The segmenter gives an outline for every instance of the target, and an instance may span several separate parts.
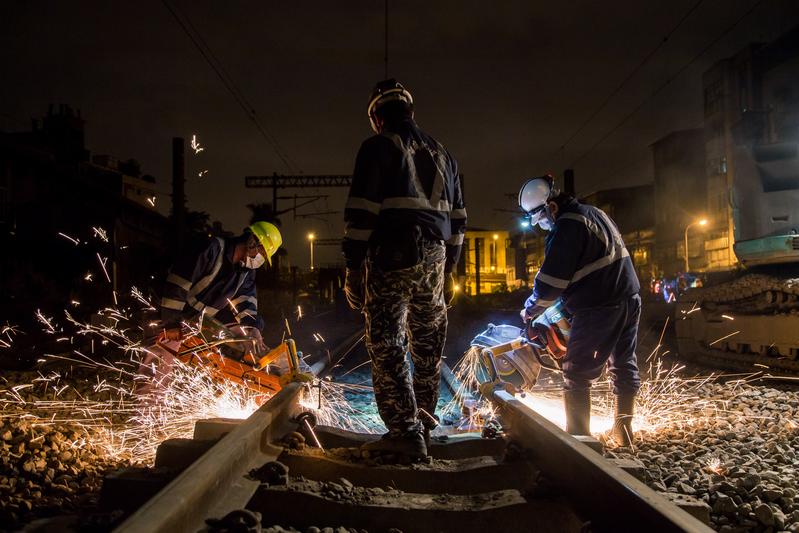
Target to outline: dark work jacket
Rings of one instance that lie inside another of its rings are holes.
[[[218,238],[213,239],[203,248],[185,253],[172,266],[167,277],[161,302],[161,319],[168,325],[173,325],[185,320],[195,319],[200,313],[217,319],[226,324],[234,323],[263,328],[263,321],[257,314],[257,303],[255,277],[257,272],[232,261],[235,245],[239,242],[237,238],[226,239]]]
[[[549,307],[560,297],[564,302],[567,310],[572,313],[581,309],[611,304],[638,293],[640,285],[632,263],[617,226],[601,209],[572,200],[561,208],[556,221],[545,243],[545,259],[535,279],[533,292],[526,304],[527,309]]]
[[[347,267],[353,269],[360,268],[370,248],[381,245],[381,241],[393,239],[405,230],[417,225],[426,239],[444,241],[446,245],[446,270],[450,271],[458,261],[466,225],[466,212],[456,162],[441,144],[418,128],[413,120],[408,119],[364,141],[357,155],[352,183],[345,209],[345,233],[342,247]]]

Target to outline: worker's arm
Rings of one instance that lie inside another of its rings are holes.
[[[256,270],[249,270],[246,274],[246,278],[242,283],[237,292],[231,299],[232,312],[236,321],[241,325],[262,330],[264,326],[264,319],[258,315],[256,284]]]
[[[558,220],[547,241],[544,260],[540,269],[535,278],[533,292],[525,303],[525,314],[527,318],[534,318],[540,314],[548,307],[554,304],[568,286],[577,269],[578,262],[584,250],[587,238],[585,225],[577,221],[569,219]]]
[[[454,159],[450,158],[451,166],[454,178],[454,192],[450,215],[451,235],[450,239],[446,241],[446,256],[445,271],[450,272],[455,268],[460,256],[463,243],[467,220],[467,216],[457,163]]]
[[[357,155],[352,182],[344,212],[345,228],[345,233],[342,245],[342,249],[347,269],[355,270],[360,269],[368,251],[369,240],[376,226],[383,198],[381,192],[381,169],[379,159],[379,142],[385,141],[378,137],[373,137],[363,143]]]
[[[175,262],[170,269],[165,283],[160,304],[161,318],[167,328],[178,327],[183,320],[193,316],[198,313],[189,303],[189,294],[193,286],[208,276],[212,274],[214,265],[222,252],[220,243],[217,239],[213,239],[201,253],[183,253]]]

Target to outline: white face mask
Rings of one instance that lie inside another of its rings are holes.
[[[256,269],[261,267],[265,263],[265,259],[259,252],[255,257],[251,257],[247,256],[245,262],[244,267],[251,269]]]
[[[552,222],[550,218],[545,214],[543,215],[542,215],[538,221],[538,225],[542,230],[547,231],[547,232],[552,230]]]

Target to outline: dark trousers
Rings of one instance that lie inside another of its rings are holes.
[[[365,313],[366,321],[366,347],[372,361],[372,373],[374,392],[380,416],[391,433],[397,435],[436,425],[431,418],[435,411],[439,394],[441,361],[447,330],[447,311],[443,296],[445,249],[443,243],[428,243],[423,246],[423,261],[414,267],[388,272],[381,271],[370,261],[367,265]],[[413,365],[413,375],[407,356],[409,350]],[[424,409],[427,414],[419,414],[418,409]]]
[[[640,382],[636,354],[637,337],[641,308],[641,298],[637,294],[615,304],[579,310],[574,314],[567,352],[563,362],[564,385],[565,390],[581,390],[590,388],[592,382],[599,377],[606,363],[609,363],[609,369],[612,376],[614,394],[636,393],[640,386]]]

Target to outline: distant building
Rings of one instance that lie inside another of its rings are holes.
[[[516,275],[514,255],[514,251],[510,246],[509,231],[499,230],[467,229],[464,236],[459,281],[465,293],[469,294],[488,293],[503,291],[516,285]]]
[[[751,44],[731,57],[720,61],[703,74],[707,192],[707,213],[711,223],[706,249],[708,269],[727,269],[737,264],[734,243],[771,235],[790,234],[799,231],[799,211],[796,207],[799,196],[799,26],[769,44]]]
[[[654,264],[658,274],[670,276],[685,270],[685,231],[688,225],[708,216],[708,181],[705,175],[705,156],[702,128],[672,132],[651,145],[654,165],[654,200],[651,204],[655,219],[655,241],[653,253]],[[701,270],[706,269],[705,236],[700,232],[705,229],[696,225],[689,229],[688,249],[690,270]]]
[[[155,178],[141,175],[137,163],[131,160],[121,163],[103,156],[92,158],[84,145],[84,122],[78,113],[63,105],[57,108],[51,107],[46,117],[28,132],[0,133],[0,247],[0,311],[9,318],[30,313],[31,307],[70,302],[81,294],[85,297],[109,298],[111,290],[128,291],[132,284],[145,285],[163,266],[169,232],[167,219],[155,210]],[[111,282],[107,282],[97,254],[106,261],[105,266]],[[103,238],[93,237],[93,226],[104,231]],[[79,246],[64,236],[79,239]]]

